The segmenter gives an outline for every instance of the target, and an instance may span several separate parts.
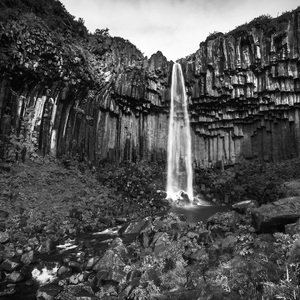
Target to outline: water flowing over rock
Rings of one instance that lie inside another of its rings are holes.
[[[187,104],[188,106],[183,76],[180,64],[177,63],[173,65],[171,93],[171,102],[169,126],[168,147],[168,161],[167,184],[167,198],[175,200],[179,197],[181,192],[186,193],[191,201],[193,200],[193,189],[192,185],[193,179],[191,152],[191,144],[190,125]]]

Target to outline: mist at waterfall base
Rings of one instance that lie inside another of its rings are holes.
[[[171,95],[170,117],[169,122],[168,145],[167,185],[167,199],[171,199],[174,201],[178,201],[181,197],[181,195],[187,195],[189,202],[194,200],[192,183],[193,179],[192,161],[191,152],[191,142],[190,125],[187,104],[187,98],[185,88],[184,80],[180,63],[174,63],[172,72]]]

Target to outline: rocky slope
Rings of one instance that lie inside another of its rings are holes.
[[[85,168],[84,164],[74,163],[59,163],[49,156],[22,163],[0,165],[0,298],[4,300],[15,300],[54,299],[59,300],[134,299],[212,299],[299,299],[300,261],[299,209],[300,205],[300,180],[293,180],[289,190],[295,196],[258,207],[256,201],[246,201],[235,204],[234,209],[203,218],[205,206],[196,220],[189,219],[191,209],[183,210],[184,215],[167,211],[161,195],[157,199],[146,189],[148,182],[140,182],[152,173],[144,170],[147,165],[139,165],[141,177],[135,179],[136,173],[129,167],[123,179],[123,186],[129,187],[131,182],[140,181],[138,189],[145,192],[139,198],[125,197],[124,191],[102,185],[96,178],[95,173]],[[120,171],[116,167],[113,172],[116,179]]]
[[[170,99],[170,83],[172,64],[159,51],[148,59],[128,41],[118,37],[110,37],[107,30],[97,30],[93,35],[88,33],[82,21],[75,21],[58,1],[49,2],[47,6],[57,13],[53,19],[33,0],[12,2],[5,0],[2,4],[0,40],[1,47],[0,60],[1,75],[0,84],[0,99],[1,133],[0,157],[13,161],[26,145],[28,155],[35,150],[59,156],[63,155],[76,156],[80,159],[94,165],[104,160],[120,161],[165,161],[166,153],[168,114]],[[207,38],[196,53],[181,60],[184,71],[190,104],[190,110],[193,133],[193,154],[196,163],[201,166],[214,165],[221,161],[227,165],[236,162],[243,158],[259,158],[266,161],[274,161],[299,156],[299,92],[300,88],[299,69],[299,8],[276,19],[261,17],[226,34],[214,34]],[[16,4],[20,11],[18,15],[13,13]]]

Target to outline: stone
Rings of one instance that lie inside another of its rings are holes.
[[[121,282],[126,276],[126,272],[124,272],[124,268],[129,260],[128,256],[128,252],[125,246],[120,238],[116,238],[112,243],[109,249],[105,251],[103,255],[94,265],[92,269],[97,272],[97,278],[100,280],[113,280],[117,282]]]
[[[185,235],[189,238],[192,239],[196,238],[197,240],[199,237],[199,233],[190,231]]]
[[[291,181],[282,183],[284,184],[282,185],[285,190],[285,194],[287,197],[296,196],[300,196],[300,181],[298,180],[293,180]]]
[[[9,215],[10,214],[6,211],[2,210],[0,210],[0,221],[3,221],[7,219]]]
[[[238,238],[236,236],[232,235],[229,235],[222,239],[221,246],[222,250],[229,253],[233,253],[236,245],[238,241]]]
[[[6,224],[4,222],[0,222],[0,232],[5,232],[6,230]]]
[[[213,235],[218,236],[225,236],[226,233],[235,231],[236,230],[238,225],[241,221],[242,219],[242,215],[234,211],[230,211],[226,212],[219,212],[208,218],[207,223],[207,227]]]
[[[68,264],[68,266],[72,268],[75,272],[81,272],[83,268],[81,263],[80,263],[76,261],[69,261]]]
[[[244,214],[248,212],[253,208],[255,208],[259,206],[257,201],[255,200],[244,200],[246,201],[241,201],[236,203],[232,205],[232,209],[238,212],[239,213]]]
[[[3,299],[7,299],[8,297],[8,300],[10,296],[15,294],[16,292],[16,288],[15,286],[12,286],[8,287],[4,288],[6,289],[1,289],[0,292],[0,297],[3,297]]]
[[[148,248],[150,244],[150,238],[148,234],[144,232],[140,235],[140,238],[141,244],[144,248]]]
[[[89,259],[86,264],[85,267],[86,270],[91,270],[97,261],[99,261],[100,258],[98,257],[93,257]]]
[[[21,257],[21,261],[26,265],[30,265],[33,261],[34,263],[34,251],[32,250],[31,251],[24,253]]]
[[[272,203],[266,204],[252,210],[251,211],[253,227],[258,231],[264,231],[269,230],[273,228],[279,227],[284,228],[284,224],[285,225],[296,222],[300,217],[300,199],[299,195],[294,197],[291,197],[280,199]]]
[[[11,282],[16,283],[24,280],[24,276],[20,273],[22,272],[14,271],[7,276],[7,280]]]
[[[0,265],[0,270],[5,270],[3,271],[11,272],[15,270],[20,264],[17,262],[16,262],[11,259],[8,258],[4,260]]]
[[[207,259],[208,259],[208,255],[205,249],[203,247],[202,249],[198,249],[194,252],[189,255],[189,259],[193,262],[201,262]]]
[[[49,254],[55,251],[56,249],[57,241],[51,238],[47,238],[46,240],[42,242],[38,250],[39,250],[40,253],[47,253]]]
[[[9,241],[10,237],[8,232],[4,232],[0,231],[0,244],[3,244]]]
[[[62,287],[59,286],[55,284],[49,283],[51,284],[47,284],[39,288],[37,292],[37,299],[41,299],[39,298],[46,300],[50,300],[55,299],[56,296],[62,291]]]
[[[285,227],[285,231],[287,234],[294,235],[299,233],[300,231],[300,219],[299,219],[294,223],[287,224],[283,227]]]
[[[204,243],[202,244],[206,245],[212,242],[212,238],[211,238],[209,230],[208,230],[203,229],[198,232],[199,236],[198,241],[198,243]]]
[[[71,268],[67,266],[62,266],[58,269],[57,274],[57,275],[60,279],[65,278],[66,278],[72,275],[73,271],[72,268]]]
[[[138,234],[142,228],[143,228],[146,223],[146,220],[138,220],[140,221],[132,222],[122,227],[119,231],[119,233],[123,235],[128,234]]]
[[[167,250],[167,248],[171,243],[169,235],[165,232],[159,232],[154,234],[153,240],[151,244],[151,247],[153,247],[153,253],[156,255],[158,255],[163,252]]]

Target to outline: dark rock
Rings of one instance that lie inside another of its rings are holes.
[[[119,225],[124,224],[128,222],[128,219],[124,217],[123,218],[121,217],[117,217],[116,219],[115,217],[116,224]]]
[[[8,259],[6,259],[2,262],[0,266],[0,270],[5,270],[3,271],[11,272],[17,268],[20,264],[17,262],[7,258]]]
[[[199,233],[190,231],[185,235],[189,238],[192,239],[196,238],[197,240],[199,237]]]
[[[258,231],[263,231],[276,228],[284,228],[284,225],[296,222],[300,217],[300,197],[292,197],[284,198],[268,204],[262,205],[261,207],[253,209],[251,212],[253,221],[254,228]]]
[[[28,245],[33,248],[34,248],[40,244],[40,243],[39,239],[35,236],[35,237],[28,239]]]
[[[208,255],[205,249],[201,248],[203,249],[198,249],[194,252],[193,252],[187,257],[193,262],[201,262],[208,259]]]
[[[146,233],[142,233],[140,236],[141,245],[145,248],[148,248],[150,244],[150,238],[148,234]]]
[[[9,213],[3,210],[0,210],[0,221],[3,221],[7,219],[9,215]]]
[[[153,251],[155,255],[159,255],[162,252],[166,251],[167,247],[169,246],[171,242],[169,236],[166,232],[159,232],[155,234],[152,242],[151,245],[153,247]]]
[[[244,201],[243,201],[236,203],[232,205],[232,209],[233,209],[239,213],[244,214],[248,212],[250,210],[259,206],[257,201],[255,200],[246,200]]]
[[[292,181],[291,181],[283,183],[283,186],[285,190],[285,193],[286,197],[299,196],[300,196],[300,181],[298,180],[294,180]]]
[[[202,243],[205,245],[206,245],[212,242],[212,237],[211,239],[210,232],[207,230],[203,230],[205,229],[198,231],[199,236],[198,241],[199,244]]]
[[[223,239],[222,240],[221,244],[222,250],[229,253],[233,253],[234,250],[238,240],[236,236],[232,235],[228,235]]]
[[[83,267],[82,268],[82,264],[76,261],[69,261],[68,264],[68,266],[72,268],[75,272],[79,272],[82,271]]]
[[[61,292],[63,288],[55,284],[49,283],[51,284],[47,284],[39,288],[39,289],[37,292],[37,299],[51,300],[53,299]]]
[[[140,221],[133,222],[126,225],[122,227],[119,231],[120,234],[138,234],[143,227],[146,223],[146,220],[138,220]]]
[[[0,289],[0,297],[2,300],[1,296],[2,297],[4,298],[2,299],[10,299],[9,296],[14,295],[16,292],[16,286],[10,286],[3,289]]]
[[[48,238],[46,240],[42,242],[38,250],[39,250],[40,253],[49,253],[47,254],[51,253],[56,250],[57,243],[56,239]]]
[[[100,258],[98,257],[93,257],[89,259],[86,264],[85,267],[86,270],[91,270],[97,261],[99,261]]]
[[[28,252],[23,254],[21,257],[21,261],[26,265],[30,265],[33,261],[34,263],[34,251],[32,250]]]
[[[0,222],[0,232],[5,232],[6,230],[6,224],[4,222]]]
[[[71,218],[74,218],[80,221],[82,221],[83,217],[83,213],[77,209],[76,208],[72,208],[74,209],[70,210],[69,214]]]
[[[222,254],[222,251],[218,243],[213,243],[207,250],[207,251],[209,258],[210,265],[212,265],[218,262],[219,262],[220,255]]]
[[[62,278],[66,278],[72,275],[73,271],[72,268],[71,268],[67,266],[62,266],[58,269],[57,274],[57,276],[62,279]]]
[[[112,219],[108,217],[99,217],[98,219],[98,223],[99,222],[108,226],[112,226]]]
[[[11,165],[10,164],[1,162],[0,165],[0,170],[7,172],[10,172],[11,168]]]
[[[69,284],[76,285],[84,281],[83,278],[83,274],[77,273],[79,274],[74,274],[69,277],[68,280]]]
[[[93,271],[97,271],[97,278],[101,280],[112,280],[116,282],[120,282],[125,279],[127,274],[123,270],[125,266],[128,261],[128,252],[125,246],[120,238],[116,238],[113,242],[111,246],[97,262],[93,267]]]
[[[10,237],[8,232],[6,232],[0,231],[0,244],[3,244],[9,241]]]
[[[14,283],[19,282],[24,280],[24,276],[20,273],[22,272],[14,271],[7,276],[7,280]]]
[[[242,219],[242,216],[238,213],[234,211],[229,211],[227,212],[219,212],[208,218],[207,222],[207,226],[213,235],[217,236],[224,237],[226,233],[235,231],[237,228]]]
[[[285,231],[287,234],[294,235],[299,233],[300,231],[300,219],[298,219],[297,222],[285,225]]]

